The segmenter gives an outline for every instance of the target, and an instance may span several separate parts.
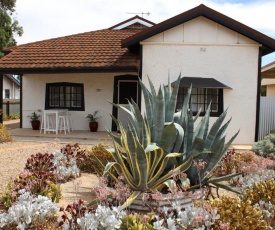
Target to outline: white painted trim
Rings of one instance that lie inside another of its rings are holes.
[[[268,70],[275,68],[275,62],[274,64],[266,66],[265,68],[262,68],[261,72],[263,73]]]
[[[175,42],[140,42],[141,45],[167,45],[184,46],[228,46],[245,47],[262,47],[262,44],[228,44],[210,43],[193,43]]]
[[[134,19],[130,21],[118,26],[112,29],[116,30],[120,30],[131,25],[136,24],[134,23],[139,23],[145,26],[151,27],[152,25],[153,24],[144,21],[140,19],[136,18],[137,19]]]

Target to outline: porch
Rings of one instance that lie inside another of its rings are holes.
[[[16,129],[8,130],[14,141],[23,142],[27,141],[28,142],[49,142],[72,143],[76,143],[88,145],[98,144],[99,143],[108,144],[112,145],[112,141],[110,135],[106,132],[101,131],[97,132],[93,132],[78,130],[66,134],[62,133],[57,134],[53,133],[42,134],[39,130],[34,130],[26,128],[16,128]],[[229,147],[232,149],[243,151],[246,150],[250,150],[252,146],[250,145],[244,145],[234,144]]]
[[[56,134],[55,132],[47,133],[48,134],[40,133],[40,130],[33,130],[29,128],[15,128],[17,129],[13,129],[9,130],[9,132],[12,137],[14,141],[21,142],[50,142],[71,143],[75,143],[91,145],[101,143],[107,144],[111,144],[112,142],[110,135],[105,131],[95,132],[86,131],[82,130],[74,130],[73,132],[67,133],[65,136],[64,132]]]

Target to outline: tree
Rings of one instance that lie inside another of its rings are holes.
[[[14,18],[13,17],[13,13],[15,12],[16,0],[0,0],[0,59],[3,55],[3,53],[1,52],[4,48],[16,45],[16,41],[14,37],[14,35],[22,36],[23,32],[23,28],[19,25],[18,21]]]

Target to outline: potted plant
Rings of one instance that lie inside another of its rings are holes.
[[[39,130],[40,126],[40,121],[39,119],[40,115],[35,112],[32,112],[34,113],[30,113],[32,114],[27,117],[31,119],[30,120],[32,127],[33,130]]]
[[[223,125],[227,110],[219,117],[212,127],[209,127],[210,109],[210,105],[201,121],[196,127],[195,122],[199,115],[194,117],[189,106],[191,97],[191,88],[189,89],[182,107],[181,111],[174,113],[180,81],[179,77],[172,90],[170,82],[167,87],[160,87],[158,94],[154,88],[152,82],[150,82],[151,91],[146,88],[144,84],[140,82],[144,98],[146,115],[142,115],[138,105],[133,102],[129,102],[130,106],[129,110],[119,105],[114,105],[129,114],[130,120],[127,129],[123,127],[122,122],[113,117],[114,121],[119,127],[122,135],[118,137],[109,130],[109,133],[113,140],[114,147],[108,150],[115,160],[114,162],[110,162],[105,166],[104,175],[108,174],[113,180],[117,181],[117,175],[123,174],[124,180],[129,186],[133,192],[123,206],[126,207],[130,205],[144,193],[150,193],[151,191],[158,190],[162,192],[172,191],[176,188],[187,187],[192,190],[201,188],[211,184],[231,190],[231,188],[220,184],[221,181],[229,179],[236,175],[230,175],[220,178],[212,178],[211,172],[219,162],[238,133],[238,131],[226,144],[224,133],[230,121],[228,121]],[[179,173],[185,172],[188,179],[183,178],[176,181],[172,179],[175,171]],[[206,163],[205,167],[200,169],[195,166],[202,161]]]
[[[98,112],[99,111],[96,111],[92,114],[88,114],[86,118],[90,119],[89,120],[89,124],[90,130],[92,132],[97,132],[98,127],[98,123],[97,121],[102,117],[97,116]]]

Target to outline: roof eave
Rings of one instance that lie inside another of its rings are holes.
[[[74,67],[59,67],[39,68],[0,68],[0,74],[47,74],[66,73],[101,73],[106,72],[104,73],[117,72],[137,72],[138,70],[136,66],[125,66],[121,67],[111,66],[109,67],[80,67],[82,68]]]

